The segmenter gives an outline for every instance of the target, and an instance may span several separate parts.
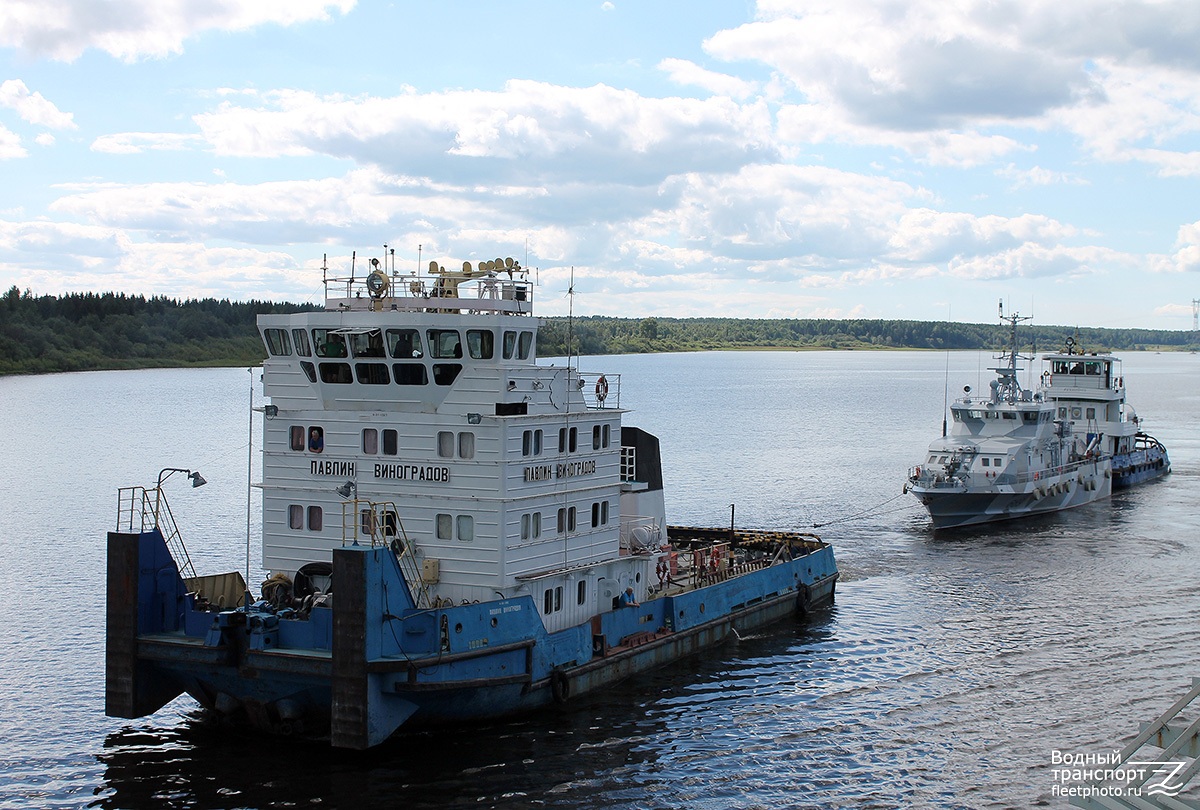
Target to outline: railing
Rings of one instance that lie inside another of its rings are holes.
[[[589,372],[579,372],[577,384],[581,391],[588,407],[593,409],[620,408],[620,375]]]
[[[148,489],[144,487],[137,486],[118,489],[117,531],[135,532],[146,532],[158,527],[163,535],[169,550],[178,567],[180,575],[185,579],[193,579],[197,576],[166,498],[161,488]]]
[[[1042,470],[1018,474],[1002,473],[990,478],[980,472],[959,472],[952,474],[941,472],[933,472],[921,465],[909,469],[909,481],[926,489],[958,489],[968,487],[989,486],[1013,486],[1042,481],[1063,475],[1068,475],[1088,466],[1108,460],[1109,456],[1095,456]]]
[[[392,548],[408,585],[413,602],[419,609],[431,607],[428,585],[417,562],[415,545],[409,539],[399,518],[396,506],[391,502],[376,502],[357,498],[342,502],[342,545],[369,545],[373,547],[383,546]]]

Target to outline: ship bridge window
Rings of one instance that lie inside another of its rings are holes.
[[[347,348],[343,336],[326,329],[312,329],[312,335],[316,356],[324,358],[342,358],[347,357]]]
[[[307,334],[303,328],[295,328],[292,331],[296,353],[301,356],[310,357],[312,354]]]
[[[351,369],[349,363],[342,363],[324,362],[319,364],[320,377],[323,383],[338,384],[351,384],[353,380]]]
[[[1102,374],[1101,362],[1096,361],[1088,361],[1085,365],[1087,375],[1098,376]]]
[[[377,384],[388,385],[390,381],[387,364],[382,363],[356,363],[355,368],[358,382],[361,384]]]
[[[517,333],[514,331],[505,331],[503,334],[503,348],[502,355],[504,359],[512,359],[515,352],[517,340]]]
[[[387,329],[386,336],[389,353],[392,358],[401,359],[421,358],[423,354],[419,332],[414,329]]]
[[[429,329],[427,333],[430,354],[432,358],[458,359],[463,357],[461,339],[457,330],[447,330]]]
[[[1065,374],[1069,373],[1070,364],[1065,361],[1055,360],[1052,364],[1052,374]]]
[[[457,363],[435,363],[433,366],[433,376],[435,384],[443,386],[447,386],[452,385],[462,369],[462,365]]]
[[[519,336],[518,353],[518,358],[524,360],[530,357],[533,341],[533,333],[530,331],[522,331]]]
[[[315,383],[317,380],[317,376],[315,368],[312,362],[302,361],[300,363],[301,368],[311,383]]]
[[[425,365],[421,363],[395,363],[392,367],[396,383],[400,385],[424,385],[428,384],[428,374]]]
[[[1023,421],[1031,423],[1035,423],[1039,421],[1039,414],[1036,412],[1023,412]]]
[[[352,352],[355,357],[384,357],[384,348],[382,336],[378,329],[362,333],[352,334],[350,338]]]
[[[1016,420],[1016,414],[1010,411],[1005,411],[1001,413],[1003,418],[1009,420]]]
[[[277,328],[269,328],[264,330],[265,341],[269,354],[276,356],[286,356],[291,354],[290,341],[286,330]]]
[[[472,359],[492,359],[494,355],[494,332],[487,330],[470,329],[466,334],[469,353]]]

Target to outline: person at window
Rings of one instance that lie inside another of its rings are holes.
[[[322,431],[318,428],[313,428],[311,431],[309,441],[309,450],[315,453],[319,453],[323,452],[323,436]]]
[[[632,587],[627,587],[621,596],[619,601],[620,607],[636,607],[640,604],[635,600],[634,591]]]

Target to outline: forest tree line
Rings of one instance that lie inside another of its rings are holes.
[[[14,286],[0,298],[0,375],[152,367],[258,365],[266,355],[255,325],[258,314],[295,312],[316,309],[313,305],[279,304],[265,301],[185,300],[113,293],[75,293],[58,296],[36,296]],[[541,357],[566,356],[570,342],[571,353],[584,355],[741,349],[886,349],[995,350],[1007,345],[1008,331],[1002,325],[890,320],[845,319],[625,318],[594,316],[546,319],[538,342]],[[1019,331],[1023,349],[1041,352],[1061,349],[1069,336],[1086,351],[1200,350],[1197,332],[1184,331],[1026,325]]]

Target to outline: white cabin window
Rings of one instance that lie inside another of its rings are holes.
[[[1003,458],[993,458],[993,467],[999,467],[1003,466]]]
[[[289,439],[291,451],[303,451],[306,446],[306,431],[303,425],[292,425],[289,430]]]
[[[987,457],[983,457],[982,460],[982,466],[986,467],[990,466],[990,459]]]
[[[591,509],[591,524],[593,528],[608,524],[608,501],[593,502]]]
[[[454,434],[449,431],[440,431],[437,435],[437,452],[439,457],[450,458],[454,457],[454,445],[455,441]]]
[[[570,428],[560,428],[559,433],[559,453],[572,453],[577,451],[577,428],[572,427]]]
[[[378,454],[378,433],[377,429],[371,428],[367,428],[362,430],[362,441],[363,453],[369,455],[374,455]]]
[[[292,504],[288,506],[288,517],[289,527],[294,530],[299,530],[303,529],[304,523],[304,506],[297,504]]]
[[[1094,407],[1090,407],[1086,409],[1086,418],[1093,421],[1096,417],[1096,411]]]
[[[307,511],[308,521],[308,529],[312,531],[321,531],[323,527],[323,511],[321,507],[317,506],[309,506]]]
[[[451,515],[447,514],[437,514],[435,519],[436,529],[436,537],[440,540],[448,540],[452,539],[453,529],[453,520]]]
[[[308,448],[309,452],[318,453],[322,453],[324,448],[324,435],[323,428],[319,426],[310,426],[308,433]]]
[[[383,429],[383,455],[395,456],[398,455],[398,432],[394,429]]]
[[[473,458],[475,454],[475,434],[472,432],[460,432],[458,435],[458,454],[460,458],[467,459]]]
[[[521,514],[521,536],[522,540],[534,540],[539,538],[541,533],[541,513],[539,512]]]
[[[474,541],[474,524],[473,517],[469,515],[459,515],[456,520],[457,532],[457,539],[461,541]]]
[[[539,455],[542,453],[543,436],[543,431],[539,429],[537,430],[527,430],[523,432],[522,439],[522,456]]]
[[[563,586],[557,586],[553,588],[548,588],[544,591],[543,606],[543,613],[546,615],[563,610],[562,609]]]
[[[557,518],[557,530],[560,534],[576,530],[576,507],[572,506],[567,508],[559,508]]]
[[[587,580],[581,579],[577,584],[577,605],[582,605],[586,602],[587,588]]]

